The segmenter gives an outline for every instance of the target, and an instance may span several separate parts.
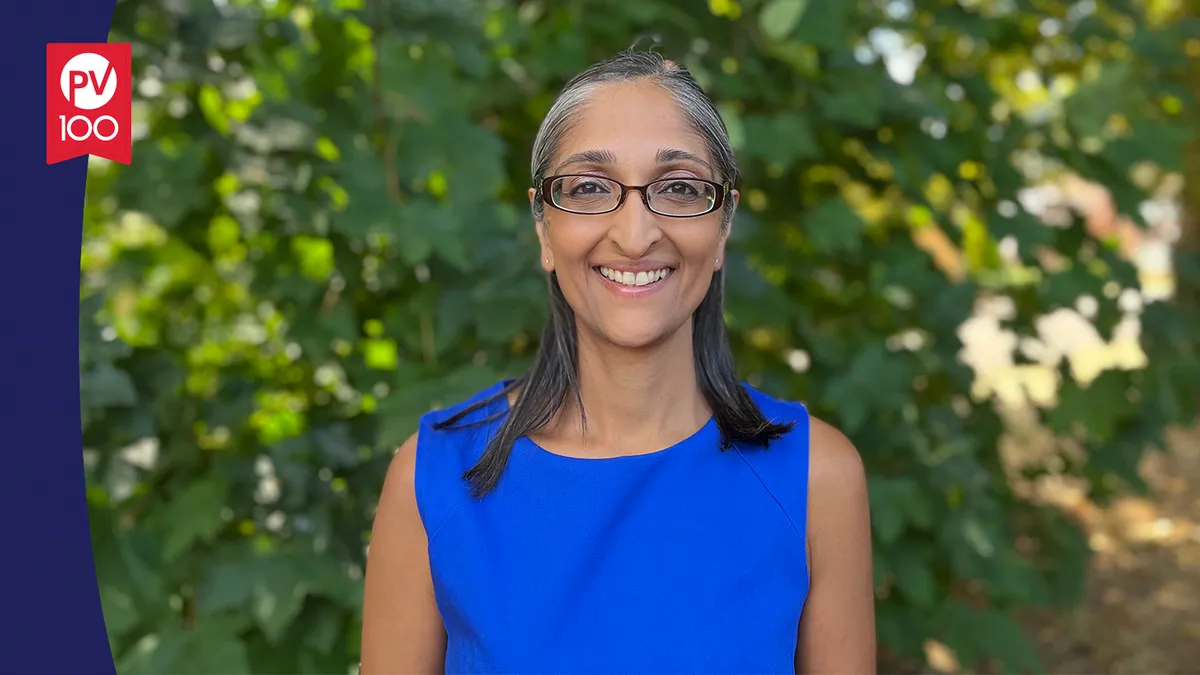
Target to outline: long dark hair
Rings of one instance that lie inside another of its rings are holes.
[[[519,389],[520,393],[512,407],[486,421],[504,418],[477,463],[463,475],[478,498],[495,489],[504,471],[516,439],[536,432],[548,425],[571,396],[584,413],[578,379],[577,337],[574,313],[563,294],[555,273],[548,275],[549,311],[536,354],[528,371],[488,399],[477,402],[435,425],[438,430],[455,426],[468,416]],[[736,184],[738,169],[726,127],[708,97],[685,69],[655,52],[630,50],[593,66],[567,83],[545,118],[534,143],[532,164],[533,184],[539,186],[554,153],[579,108],[597,86],[610,82],[651,79],[670,91],[695,128],[704,137],[718,174],[731,184]],[[692,317],[693,348],[697,382],[720,431],[720,448],[723,452],[736,443],[764,446],[791,430],[795,423],[768,421],[738,379],[724,320],[724,275],[720,269],[714,273],[708,290]],[[539,190],[533,205],[533,216],[544,225],[544,204]],[[721,227],[727,227],[733,214],[732,200],[726,200]]]

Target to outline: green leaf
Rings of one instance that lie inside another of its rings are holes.
[[[470,272],[473,268],[468,253],[467,245],[461,232],[447,229],[431,231],[432,250],[443,260],[462,273]]]
[[[930,530],[934,524],[934,503],[928,494],[916,480],[898,478],[892,484],[892,494],[903,513],[908,523],[922,530]]]
[[[974,610],[958,602],[952,600],[944,607],[935,620],[943,630],[943,641],[954,653],[960,663],[975,663],[981,657],[987,654],[981,654],[979,647],[980,638],[977,633],[978,624]]]
[[[320,654],[329,655],[332,651],[338,638],[343,630],[342,614],[326,606],[318,610],[306,626],[304,632],[307,644],[312,645]]]
[[[111,639],[118,639],[138,624],[140,617],[133,597],[124,589],[119,586],[103,583],[100,587],[100,596],[106,629]]]
[[[1058,404],[1047,413],[1047,423],[1051,429],[1060,434],[1070,434],[1077,423],[1085,426],[1088,438],[1102,443],[1113,439],[1118,425],[1122,419],[1136,414],[1137,408],[1127,400],[1128,375],[1119,371],[1109,370],[1100,375],[1088,385],[1082,385],[1069,378],[1060,385]]]
[[[212,619],[198,621],[193,629],[187,652],[173,670],[163,672],[181,673],[179,675],[208,675],[214,673],[227,673],[231,675],[250,672],[245,646],[238,636],[245,626],[244,617],[222,617],[220,621]]]
[[[1101,279],[1082,265],[1076,264],[1060,272],[1044,276],[1044,282],[1038,286],[1038,293],[1044,298],[1046,306],[1054,308],[1063,307],[1072,307],[1079,298],[1086,295],[1099,294],[1106,279]]]
[[[321,313],[318,319],[318,324],[322,333],[321,337],[325,339],[332,339],[336,338],[348,341],[356,340],[358,336],[357,322],[351,304],[339,304]]]
[[[473,322],[473,316],[469,289],[449,289],[441,293],[437,301],[435,338],[437,351],[441,354],[458,343],[464,333]]]
[[[253,589],[252,602],[252,614],[269,642],[279,643],[303,607],[305,590],[286,559],[277,557],[264,561],[259,582]]]
[[[337,468],[345,468],[357,466],[361,461],[356,449],[357,447],[352,437],[350,427],[346,424],[340,423],[313,430],[312,439],[319,452],[319,456],[325,460],[329,466]]]
[[[127,533],[115,541],[115,547],[105,549],[105,567],[112,576],[106,573],[105,578],[121,584],[135,597],[143,615],[160,612],[167,601],[167,587],[163,577],[163,567],[158,550],[161,546],[158,540],[146,529],[138,529]]]
[[[253,561],[241,561],[231,560],[218,563],[209,568],[197,592],[197,609],[199,613],[206,615],[233,611],[243,606],[250,598],[256,582],[256,575]]]
[[[1032,673],[1037,674],[1046,672],[1035,645],[1012,617],[996,611],[981,611],[974,616],[973,627],[981,642],[986,640],[986,652],[998,661],[1006,672]]]
[[[883,102],[880,83],[858,77],[856,83],[839,83],[838,88],[831,91],[819,92],[818,101],[825,116],[834,121],[844,123],[853,127],[870,128],[878,126],[881,121],[881,107]]]
[[[937,590],[937,582],[926,561],[916,556],[907,550],[901,549],[895,557],[891,559],[897,579],[900,591],[910,600],[919,607],[926,608],[932,607],[935,603]]]
[[[361,609],[361,585],[352,581],[339,561],[311,550],[292,552],[289,562],[298,578],[302,581],[308,593],[326,598],[343,606]]]
[[[905,530],[905,518],[901,509],[897,503],[899,500],[893,483],[876,477],[869,477],[869,498],[872,524],[880,543],[885,545],[895,543]]]
[[[479,339],[489,344],[506,344],[520,333],[531,327],[530,317],[536,310],[530,311],[529,297],[545,297],[544,280],[526,280],[504,283],[480,284],[473,294],[473,304],[476,320],[476,329]],[[518,310],[524,308],[524,312]]]
[[[1167,357],[1149,363],[1146,368],[1144,381],[1140,389],[1142,396],[1141,414],[1144,418],[1161,420],[1161,424],[1169,424],[1187,427],[1194,424],[1200,411],[1200,392],[1194,384],[1200,380],[1200,364],[1193,358]],[[1157,320],[1165,317],[1157,316],[1158,310],[1151,306],[1145,314]],[[1181,343],[1189,339],[1180,337]]]
[[[1054,230],[1039,219],[1013,204],[1014,213],[1010,216],[995,216],[988,221],[988,229],[997,240],[1010,236],[1014,238],[1018,245],[1018,250],[1023,259],[1028,261],[1034,259],[1034,254],[1038,247],[1052,245],[1055,238]]]
[[[367,339],[362,342],[362,347],[364,362],[368,368],[379,370],[395,370],[399,363],[398,351],[395,341],[390,339]]]
[[[991,557],[995,553],[996,542],[984,526],[977,518],[968,517],[962,521],[962,538],[978,556],[985,558]]]
[[[1109,62],[1102,67],[1099,78],[1094,81],[1083,84],[1065,102],[1067,121],[1081,137],[1096,137],[1102,135],[1109,113],[1127,111],[1140,103],[1143,96],[1141,87],[1136,84],[1136,77],[1131,63],[1122,60]]]
[[[223,108],[223,98],[220,92],[214,87],[210,85],[201,86],[197,99],[200,109],[212,128],[222,135],[227,135],[230,131],[230,121]]]
[[[215,206],[211,201],[205,178],[205,172],[209,149],[208,144],[187,144],[169,143],[162,138],[159,143],[151,145],[138,144],[138,161],[120,174],[113,191],[127,208],[143,212],[154,224],[167,228],[181,227],[185,222],[185,217],[195,210],[210,209]],[[202,214],[205,225],[211,219],[212,212]]]
[[[797,161],[818,156],[819,148],[806,118],[798,113],[784,113],[772,117],[760,116],[746,116],[743,121],[746,136],[745,151],[747,155],[757,157],[786,167]]]
[[[843,375],[831,381],[827,394],[832,402],[838,406],[841,427],[848,433],[853,434],[859,432],[865,427],[870,415],[870,408],[869,403],[865,398],[855,395],[858,386],[854,379]]]
[[[727,128],[732,147],[736,150],[740,150],[745,147],[746,139],[746,134],[741,115],[737,108],[726,103],[719,103],[718,109],[722,119]]]
[[[102,362],[81,375],[80,388],[81,403],[86,407],[128,407],[136,405],[138,401],[138,395],[132,379],[129,374],[107,363]]]
[[[907,658],[914,662],[920,663],[925,657],[923,645],[927,636],[931,634],[926,612],[922,611],[914,612],[910,606],[896,602],[877,603],[876,614],[876,633],[881,644],[887,644],[895,655]]]
[[[317,281],[323,281],[327,279],[334,268],[334,251],[332,242],[325,239],[303,236],[298,236],[291,241],[293,252],[299,260],[302,274],[307,277]]]
[[[764,44],[764,53],[768,54],[786,64],[799,74],[809,78],[815,78],[819,73],[820,67],[819,54],[816,47],[793,40]]]
[[[769,37],[775,40],[781,40],[790,34],[795,28],[804,14],[808,4],[808,0],[770,0],[760,13],[759,18],[760,29]]]
[[[356,604],[356,588],[336,561],[311,551],[290,546],[264,553],[245,550],[238,555],[228,555],[210,569],[198,591],[198,611],[205,616],[245,611],[262,630],[265,637],[270,643],[278,643],[285,638],[304,608],[306,598],[311,594],[321,595],[341,604]]]
[[[448,212],[429,202],[421,201],[404,205],[398,213],[399,253],[404,262],[411,266],[426,261],[434,251],[434,240],[447,236],[444,230],[450,227]]]
[[[142,637],[117,663],[117,671],[123,675],[158,675],[174,671],[175,666],[179,663],[186,650],[186,634],[181,631],[171,631],[164,633],[149,633]]]
[[[217,476],[210,475],[195,482],[187,487],[167,505],[162,520],[166,533],[162,549],[163,559],[169,563],[177,559],[196,543],[210,541],[226,525],[221,516],[221,508],[225,506],[228,494],[228,484]]]
[[[861,248],[861,243],[865,225],[843,200],[828,200],[819,204],[801,218],[802,228],[814,247],[819,253],[831,255],[846,252],[858,252]]]
[[[846,47],[849,22],[857,5],[852,2],[812,2],[807,5],[803,17],[793,37],[797,40],[827,49],[837,49]]]
[[[234,675],[250,672],[246,649],[236,634],[245,627],[245,618],[229,616],[211,617],[201,620],[190,630],[171,628],[155,634],[149,634],[137,643],[118,663],[118,671],[125,675],[159,675],[166,673],[185,675],[211,675],[215,673]]]

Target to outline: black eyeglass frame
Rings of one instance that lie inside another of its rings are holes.
[[[610,178],[586,174],[562,174],[544,178],[539,189],[539,197],[544,205],[548,205],[563,212],[579,215],[602,215],[618,211],[624,203],[630,191],[636,191],[640,193],[644,204],[648,210],[657,215],[674,218],[692,218],[706,215],[718,211],[723,205],[731,186],[729,182],[721,183],[698,178],[682,177],[660,179],[644,185],[636,186],[627,185]],[[571,177],[601,179],[617,185],[622,189],[617,202],[612,208],[604,211],[576,211],[562,207],[546,196],[550,192],[553,181]],[[712,204],[708,210],[699,213],[682,215],[659,212],[650,205],[646,189],[655,184],[682,180],[705,183],[718,189]]]

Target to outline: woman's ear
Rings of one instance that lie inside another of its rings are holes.
[[[731,190],[730,197],[734,206],[729,212],[728,220],[724,225],[718,244],[716,254],[714,261],[714,270],[721,270],[725,262],[725,250],[727,241],[733,226],[734,215],[737,207],[740,201],[740,192],[736,190]]]
[[[554,260],[548,239],[544,221],[545,217],[544,210],[542,214],[542,220],[539,221],[536,216],[537,212],[537,190],[531,187],[528,192],[531,209],[531,213],[535,214],[534,224],[540,245],[541,263],[542,268],[548,273],[554,272]]]

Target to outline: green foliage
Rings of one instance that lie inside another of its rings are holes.
[[[892,653],[919,659],[925,638],[945,640],[963,660],[1020,672],[1041,668],[1011,609],[1076,598],[1088,551],[1076,529],[1055,512],[1019,499],[1006,479],[996,444],[1004,428],[990,402],[970,399],[972,372],[960,362],[957,329],[981,297],[1004,292],[1017,300],[1013,330],[1029,335],[1033,318],[1088,293],[1100,301],[1102,319],[1120,316],[1104,284],[1134,279],[1131,266],[1075,226],[1052,231],[1010,204],[1034,156],[1108,185],[1131,216],[1142,193],[1128,173],[1137,161],[1177,165],[1179,93],[1163,75],[1180,63],[1184,24],[1153,27],[1114,3],[1089,14],[1053,1],[884,3],[787,0],[623,3],[450,0],[300,0],[118,2],[111,39],[132,42],[138,89],[135,117],[143,132],[130,167],[95,166],[89,181],[81,287],[81,398],[96,560],[112,648],[122,673],[345,672],[357,659],[365,542],[387,462],[422,413],[523,369],[536,342],[545,296],[526,199],[529,146],[541,118],[564,79],[650,32],[695,73],[721,105],[745,169],[729,265],[730,331],[748,380],[777,395],[799,400],[846,431],[864,455],[870,472],[881,644]],[[1148,308],[1141,337],[1151,365],[1139,372],[1106,374],[1088,387],[1068,382],[1048,425],[1087,446],[1090,462],[1069,468],[1109,491],[1132,482],[1136,457],[1170,425],[1195,419],[1195,319],[1158,303]],[[1032,285],[987,290],[980,283],[1002,265],[994,249],[1003,236],[1016,236],[1024,265],[1034,269],[1036,247],[1052,246],[1066,261]],[[897,84],[866,45],[883,27],[926,53],[911,85]],[[968,280],[952,282],[914,241],[923,228],[938,228],[969,255]],[[1066,102],[1013,84],[1023,69],[1041,73]],[[808,351],[811,368],[788,366],[794,349]]]

